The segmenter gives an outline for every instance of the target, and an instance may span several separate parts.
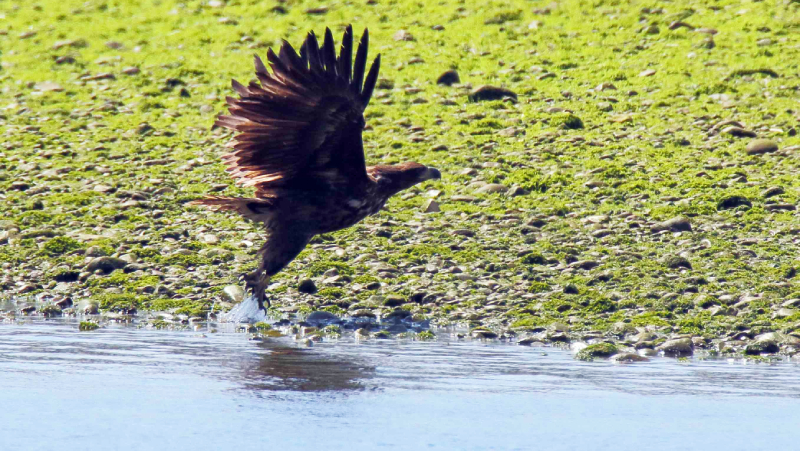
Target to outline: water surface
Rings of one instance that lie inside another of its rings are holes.
[[[156,449],[231,450],[524,450],[797,450],[800,420],[800,368],[796,363],[750,364],[720,360],[679,362],[665,357],[631,365],[577,362],[566,350],[444,339],[431,342],[388,340],[357,341],[346,339],[305,348],[286,338],[252,342],[245,334],[153,331],[115,326],[88,333],[78,333],[75,323],[34,321],[26,324],[0,324],[0,450],[152,450]]]

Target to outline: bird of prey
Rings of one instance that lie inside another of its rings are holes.
[[[240,98],[227,97],[229,114],[219,116],[215,124],[238,132],[228,146],[233,150],[222,157],[227,169],[240,185],[255,188],[255,196],[248,198],[210,196],[191,202],[218,210],[234,211],[251,220],[264,223],[268,236],[258,253],[258,268],[244,276],[247,288],[258,300],[259,308],[263,310],[269,278],[279,272],[298,255],[315,235],[344,229],[379,211],[391,196],[424,181],[442,178],[439,170],[414,162],[391,165],[366,166],[362,138],[365,121],[363,114],[376,85],[380,64],[379,54],[367,72],[368,31],[364,31],[353,60],[353,29],[349,25],[344,33],[338,58],[330,29],[326,29],[322,48],[313,32],[309,33],[298,54],[288,42],[283,41],[278,55],[269,49],[267,55],[270,72],[259,57],[254,57],[257,80],[245,86],[233,80],[231,85]]]

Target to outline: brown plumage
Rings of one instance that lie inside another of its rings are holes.
[[[248,289],[252,290],[262,308],[269,277],[277,273],[298,255],[314,235],[336,231],[353,225],[381,209],[389,197],[422,181],[441,178],[439,171],[414,162],[366,167],[361,133],[365,125],[363,114],[377,81],[381,58],[377,56],[367,73],[368,32],[364,31],[353,62],[353,30],[349,25],[344,34],[340,53],[337,58],[331,30],[327,29],[321,49],[313,32],[309,33],[298,54],[288,42],[284,41],[277,56],[270,48],[267,55],[271,73],[257,55],[254,60],[258,82],[245,86],[234,80],[232,84],[240,98],[227,97],[230,115],[221,115],[215,124],[239,132],[228,146],[234,149],[223,157],[227,169],[240,185],[256,187],[254,198],[208,197],[191,202],[219,210],[235,211],[249,219],[264,223],[268,232],[267,240],[259,252],[259,267],[245,277]]]

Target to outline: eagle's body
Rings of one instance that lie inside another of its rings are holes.
[[[376,58],[364,80],[368,42],[367,31],[362,38],[352,64],[352,30],[349,26],[345,32],[340,54],[337,59],[330,29],[326,31],[324,46],[320,48],[313,33],[309,34],[298,55],[285,40],[277,56],[270,48],[268,56],[272,73],[268,72],[261,60],[256,56],[256,74],[261,84],[252,83],[246,87],[233,80],[233,86],[241,98],[228,98],[230,115],[219,117],[216,124],[239,132],[230,145],[234,150],[223,157],[229,171],[243,186],[255,186],[256,192],[253,198],[209,197],[192,202],[218,209],[235,211],[250,219],[264,224],[269,236],[261,250],[259,268],[246,276],[247,287],[252,290],[262,308],[269,276],[276,274],[298,255],[314,235],[344,229],[379,211],[391,196],[420,182],[441,177],[439,171],[414,162],[366,167],[361,136],[365,123],[363,115],[377,80],[380,58]]]

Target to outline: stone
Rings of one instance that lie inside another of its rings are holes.
[[[675,232],[692,231],[691,223],[687,217],[683,216],[678,216],[668,220],[652,225],[650,229],[654,232],[657,232],[666,230]]]
[[[718,202],[717,207],[718,210],[723,210],[732,209],[741,206],[753,207],[749,199],[743,196],[739,195],[733,195],[724,197]]]
[[[499,184],[487,184],[480,188],[476,191],[477,193],[486,194],[504,193],[509,189],[505,185]]]
[[[396,41],[413,41],[414,39],[413,35],[409,32],[406,30],[399,30],[394,34],[393,39]]]
[[[456,83],[460,83],[460,78],[456,70],[448,70],[440,75],[437,79],[437,84],[443,85],[450,86]]]
[[[693,341],[689,338],[682,338],[676,339],[669,340],[658,346],[656,350],[664,352],[665,355],[677,357],[691,355],[693,352]]]
[[[762,197],[767,198],[773,197],[779,195],[784,194],[785,192],[784,188],[777,186],[775,187],[771,187],[767,189],[762,193]]]
[[[424,204],[421,210],[425,213],[431,213],[440,212],[440,206],[438,202],[433,199],[428,199]]]
[[[476,329],[471,332],[471,336],[474,338],[481,339],[492,339],[497,338],[498,335],[496,333],[486,329]]]
[[[780,334],[772,332],[759,335],[755,337],[754,341],[746,345],[744,349],[745,354],[752,355],[758,355],[762,353],[777,353],[780,349],[779,343],[781,340]]]
[[[754,132],[740,127],[734,126],[729,126],[722,130],[722,133],[725,134],[736,137],[750,137],[754,138],[758,135]]]
[[[783,307],[773,313],[772,316],[773,319],[780,318],[787,318],[793,316],[798,313],[799,310],[793,308],[789,308]]]
[[[99,310],[99,307],[96,301],[87,300],[83,300],[78,303],[77,307],[77,311],[87,315],[92,314],[97,314]]]
[[[316,311],[311,313],[306,317],[305,322],[306,322],[314,326],[318,326],[331,324],[339,321],[339,317],[332,313],[325,311]]]
[[[625,363],[644,362],[649,361],[649,359],[636,353],[629,352],[627,353],[621,353],[614,355],[609,360],[616,363]]]
[[[360,328],[355,331],[355,338],[358,339],[364,339],[369,338],[370,335],[368,330],[364,328]]]
[[[774,141],[767,139],[757,139],[750,142],[746,147],[746,153],[749,155],[759,155],[767,153],[772,153],[778,151],[779,147]]]
[[[684,268],[688,269],[692,269],[691,263],[686,258],[679,255],[670,255],[665,257],[663,261],[665,266],[672,269]]]
[[[518,185],[512,185],[512,187],[505,193],[509,197],[514,197],[528,194],[528,192],[524,189]]]
[[[100,257],[106,255],[102,248],[98,246],[90,246],[90,247],[86,249],[85,254],[86,256],[91,257]]]
[[[474,90],[469,94],[468,99],[472,102],[502,100],[508,98],[512,99],[516,102],[517,98],[517,94],[508,89],[494,86],[484,85]]]
[[[35,86],[36,89],[41,92],[60,92],[64,90],[62,86],[56,83],[46,81],[46,82],[37,83]]]
[[[305,279],[300,281],[297,288],[299,292],[303,293],[312,294],[317,292],[317,288],[315,282],[311,279]]]
[[[95,258],[86,265],[85,270],[89,272],[94,272],[98,270],[108,273],[118,269],[124,268],[129,263],[119,258],[104,256]]]

